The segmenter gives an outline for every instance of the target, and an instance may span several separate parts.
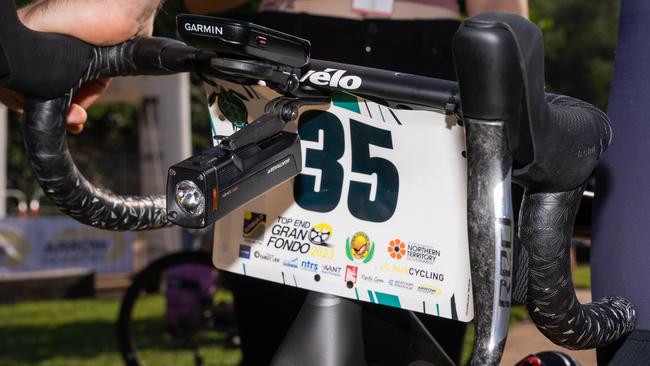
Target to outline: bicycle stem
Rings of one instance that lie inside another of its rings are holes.
[[[471,266],[475,330],[474,347],[471,365],[497,365],[501,358],[508,330],[512,277],[513,215],[512,210],[511,185],[512,158],[509,152],[504,121],[465,119],[468,167],[468,231],[470,262]]]

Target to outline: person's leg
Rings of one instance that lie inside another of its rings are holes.
[[[307,291],[300,289],[237,274],[232,274],[231,282],[238,328],[241,340],[241,345],[243,358],[241,366],[269,365],[305,300]]]
[[[637,311],[637,331],[650,331],[650,293],[647,281],[650,271],[650,166],[648,159],[650,152],[650,122],[648,118],[650,102],[650,16],[650,3],[646,0],[622,0],[620,22],[612,88],[610,94],[608,113],[614,127],[614,138],[611,145],[604,155],[597,172],[592,231],[592,292],[595,299],[609,295],[621,295],[631,300]],[[599,350],[599,364],[607,364],[618,350],[622,341]],[[648,348],[648,340],[636,342],[637,335],[628,337],[627,344],[620,348],[620,352],[631,352],[629,348]],[[634,360],[626,360],[626,365],[647,364],[647,359],[640,363],[628,363]],[[633,353],[641,354],[639,349]]]

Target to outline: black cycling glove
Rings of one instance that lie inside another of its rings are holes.
[[[34,97],[48,99],[60,96],[71,90],[82,78],[93,56],[93,46],[75,38],[59,34],[38,32],[31,30],[23,25],[18,18],[15,5],[13,0],[0,0],[0,85],[19,91]]]

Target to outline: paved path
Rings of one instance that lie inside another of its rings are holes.
[[[546,350],[557,350],[571,355],[583,366],[596,366],[596,357],[595,350],[575,351],[570,351],[554,344],[548,340],[538,331],[533,323],[529,320],[525,320],[510,328],[503,358],[502,358],[501,366],[513,366],[521,359],[529,354]],[[590,302],[591,298],[590,290],[577,290],[578,299],[581,303]]]

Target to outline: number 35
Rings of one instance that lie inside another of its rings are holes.
[[[323,130],[322,150],[307,149],[304,159],[306,167],[321,170],[320,190],[316,191],[316,176],[301,173],[296,177],[294,185],[294,197],[297,204],[304,209],[319,212],[330,212],[338,206],[342,192],[345,171],[338,161],[343,157],[345,149],[343,125],[339,118],[330,112],[313,110],[301,114],[298,125],[298,132],[302,140],[315,142],[319,142],[319,131]],[[352,157],[351,172],[367,175],[376,174],[376,190],[375,199],[371,200],[372,184],[350,180],[347,203],[350,214],[361,220],[375,222],[384,222],[391,218],[396,209],[399,187],[399,175],[396,166],[385,158],[370,157],[370,145],[389,149],[393,149],[391,132],[350,119],[351,153]]]

